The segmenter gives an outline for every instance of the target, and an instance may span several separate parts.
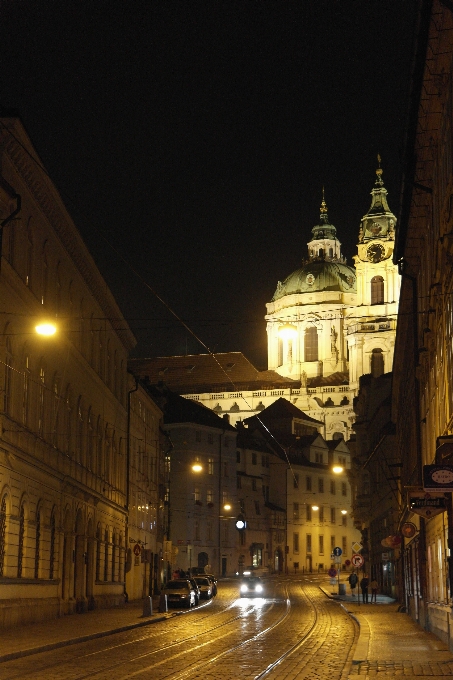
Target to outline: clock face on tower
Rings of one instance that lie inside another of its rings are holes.
[[[373,263],[377,263],[384,259],[385,251],[384,247],[380,244],[373,244],[368,247],[366,252],[368,260]]]

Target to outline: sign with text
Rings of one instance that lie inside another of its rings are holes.
[[[442,494],[438,494],[422,492],[409,492],[409,502],[408,504],[411,511],[427,519],[433,517],[446,511],[446,499]]]
[[[453,465],[423,465],[423,490],[430,492],[434,491],[441,492],[453,492]]]

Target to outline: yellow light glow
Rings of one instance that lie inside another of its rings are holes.
[[[316,505],[313,505],[312,508],[313,511],[316,511],[320,508]]]
[[[224,506],[224,510],[228,510],[227,511],[231,510],[231,505],[229,504],[225,504]]]
[[[347,510],[341,510],[341,514],[346,515],[347,514]]]
[[[192,470],[195,472],[201,472],[203,468],[202,467],[200,463],[196,463],[192,465]]]
[[[279,328],[278,333],[279,337],[283,339],[293,339],[298,336],[298,332],[296,326],[295,326],[291,324],[284,324]]]
[[[57,329],[56,330],[56,326],[52,323],[48,322],[44,322],[39,324],[35,327],[36,332],[41,335],[46,336],[51,336],[55,334]]]
[[[343,472],[343,470],[344,470],[342,466],[337,466],[339,465],[332,467],[332,471],[336,474],[339,474]]]

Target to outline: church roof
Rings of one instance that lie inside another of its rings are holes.
[[[218,392],[230,390],[245,390],[270,389],[275,386],[280,388],[289,387],[298,387],[299,382],[282,376],[273,370],[258,371],[248,359],[240,352],[229,352],[225,353],[156,357],[141,359],[131,359],[128,364],[130,370],[133,374],[143,378],[147,377],[151,384],[163,383],[174,391],[181,394],[188,393]]]
[[[308,293],[327,291],[356,292],[356,275],[355,268],[339,262],[328,261],[321,259],[315,259],[308,262],[288,276],[283,282],[279,282],[275,293],[271,301],[275,301],[287,295],[293,294]]]

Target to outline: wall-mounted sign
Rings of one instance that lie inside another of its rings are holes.
[[[401,530],[402,535],[407,538],[411,538],[416,535],[417,529],[416,525],[410,522],[407,522],[402,525]]]
[[[442,494],[418,492],[409,492],[409,509],[413,512],[422,516],[426,519],[429,519],[445,511],[446,511],[446,499]]]
[[[423,468],[423,490],[430,492],[434,491],[441,492],[453,492],[453,465],[425,465]]]

